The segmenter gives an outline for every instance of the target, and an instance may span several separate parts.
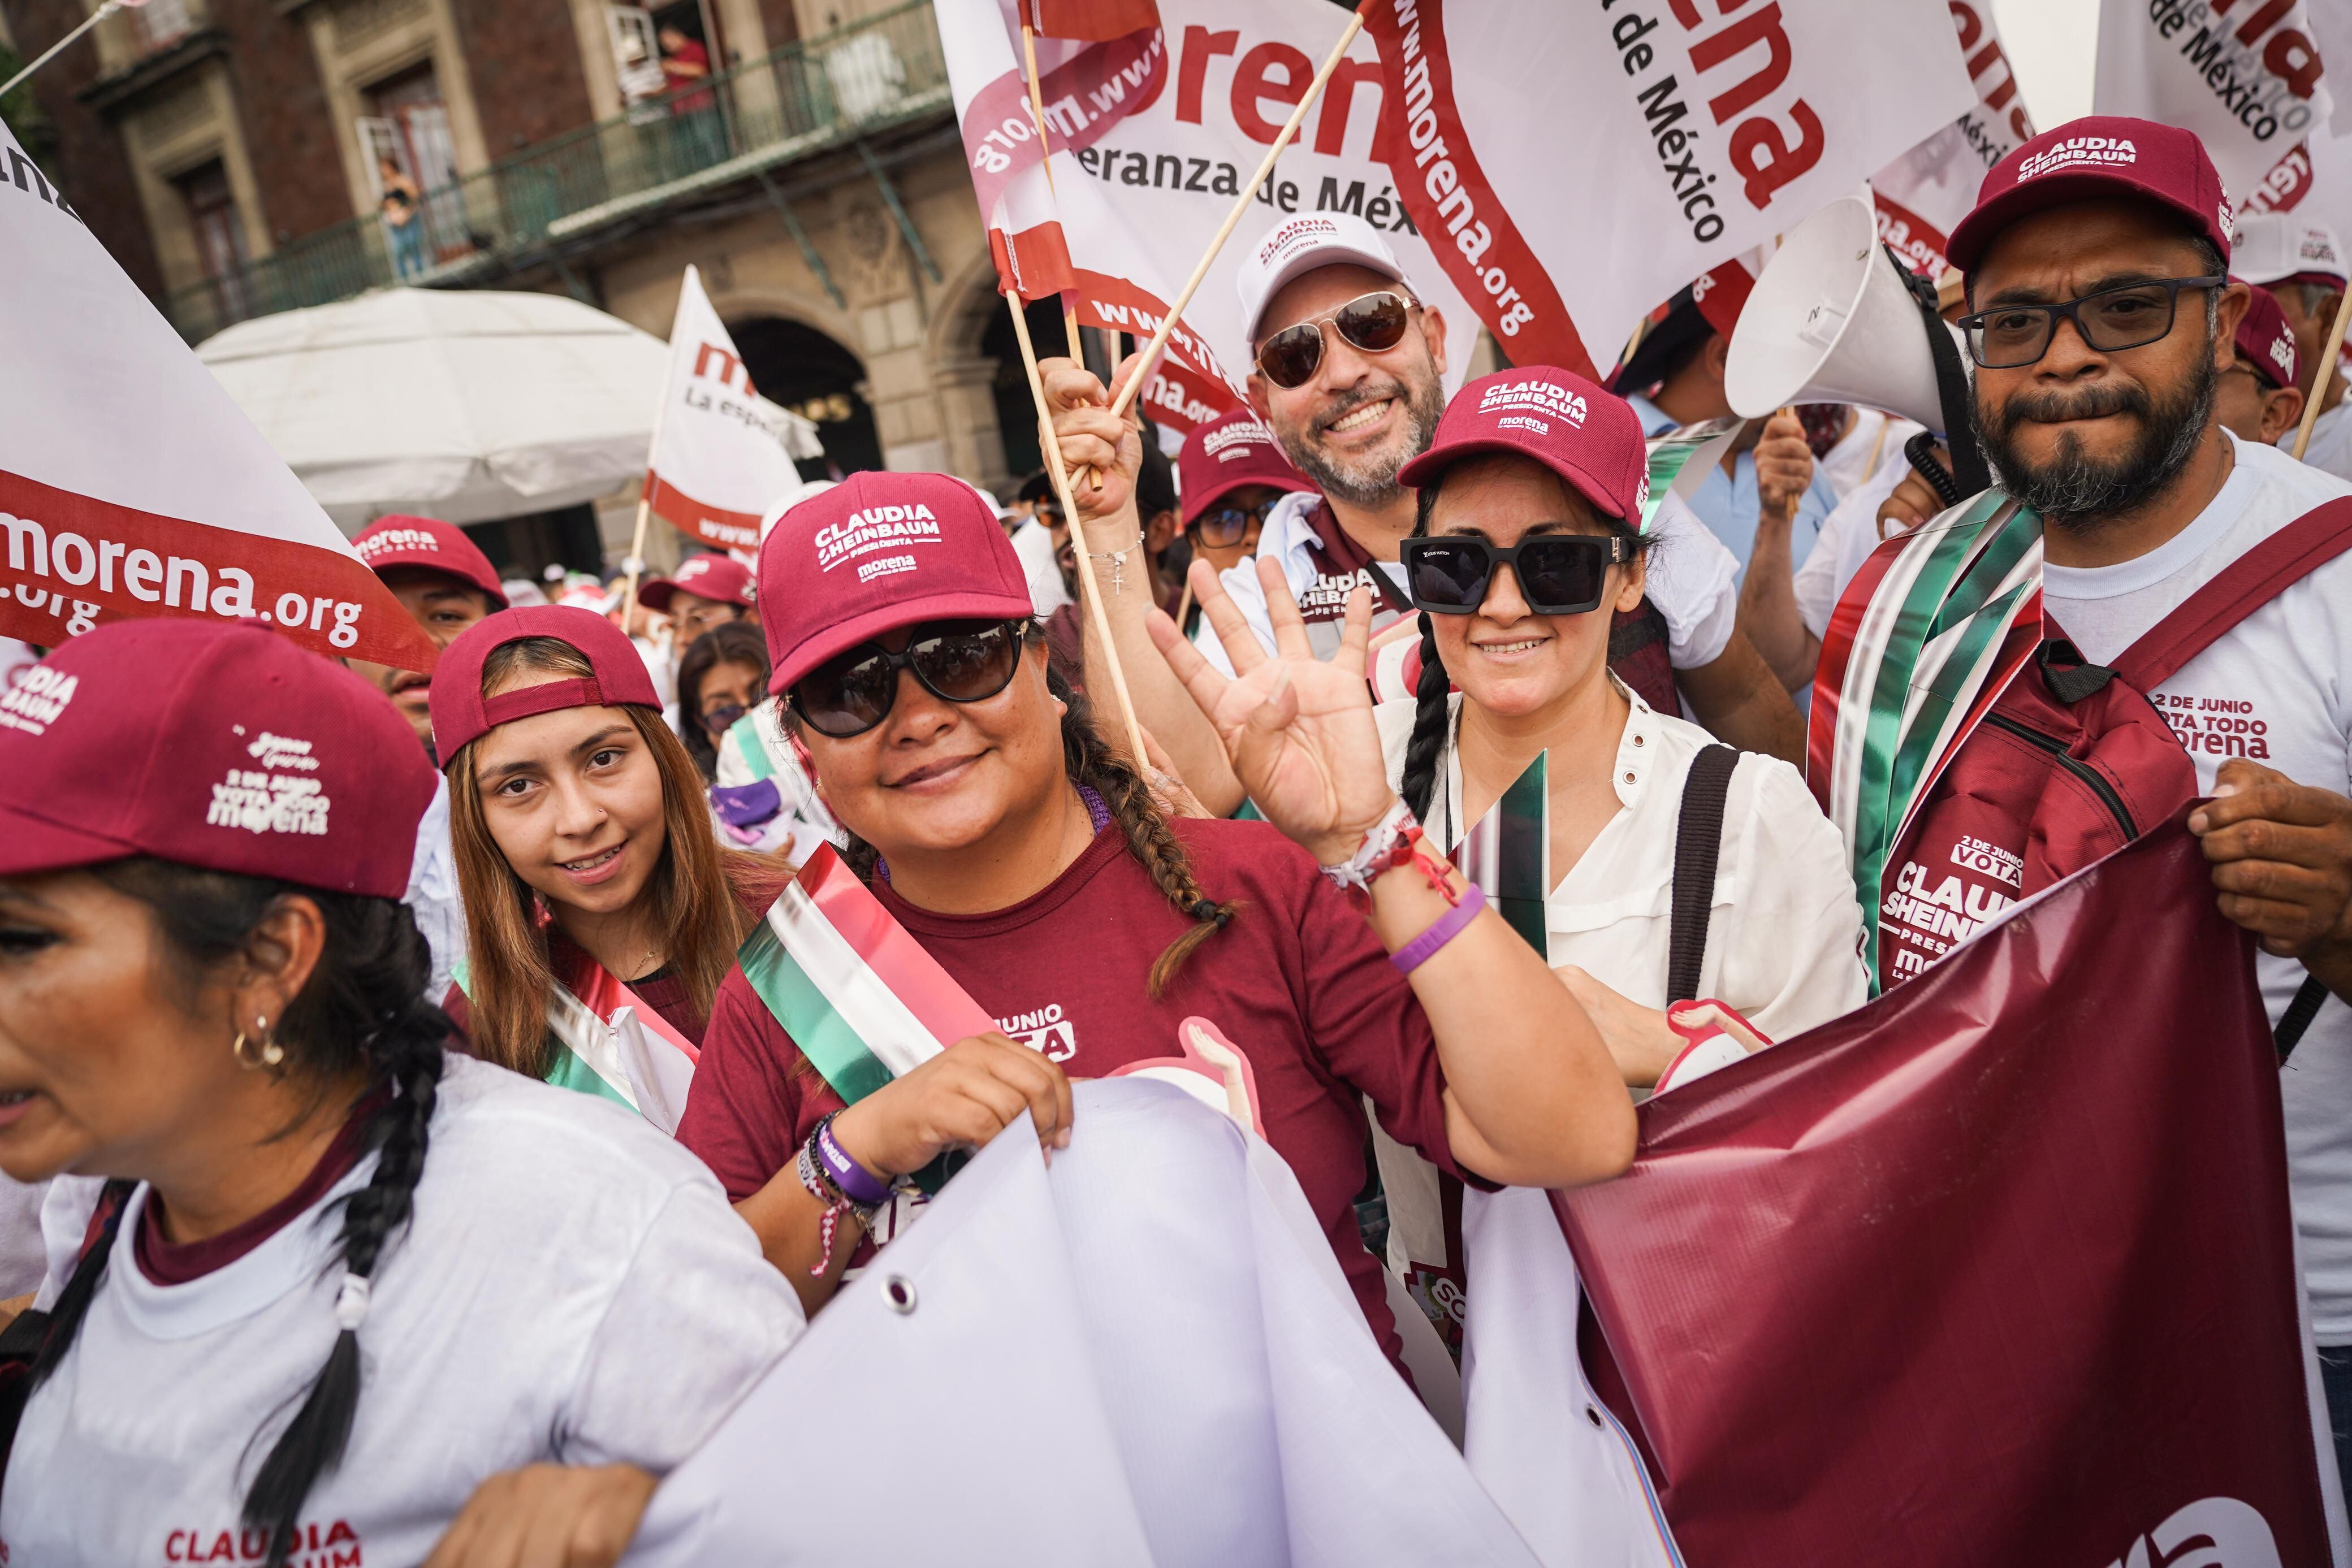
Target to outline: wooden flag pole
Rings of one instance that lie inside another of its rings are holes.
[[[2303,459],[2311,437],[2323,399],[2336,374],[2348,321],[2352,319],[2352,298],[2339,297],[2326,349],[2315,376],[2312,390],[2305,402],[2292,455],[2298,462]]]
[[[1349,23],[1277,135],[1252,179],[1243,188],[1240,196],[1142,352],[1133,373],[1120,391],[1110,410],[1116,415],[1123,415],[1139,392],[1152,366],[1223,246],[1268,177],[1361,28],[1364,15],[1360,8],[1352,15]]]
[[[1060,453],[1022,301],[1016,291],[1005,295],[1040,424],[1041,444],[1056,497],[1063,507],[1078,570],[1082,591],[1103,649],[1106,664],[1135,766],[1139,771],[1148,766],[1148,756],[1104,603],[1081,517],[1072,496],[1069,476]],[[1150,570],[1148,558],[1140,563],[1148,581]],[[1134,549],[1140,557],[1142,541],[1139,536]]]
[[[625,564],[627,572],[623,601],[622,626],[625,633],[632,607],[635,604],[640,575],[645,563],[643,556],[649,515],[650,491],[655,479],[654,468],[666,416],[673,365],[666,363],[661,396],[656,406],[656,413],[635,519],[631,549]]]
[[[1041,161],[1051,193],[1055,189],[1050,162],[1051,148],[1042,106],[1042,90],[1035,53],[1035,33],[1024,1],[1022,36],[1029,102],[1041,149]],[[1075,361],[1080,361],[1078,325],[1076,311],[1065,295],[1064,314],[1067,354]]]

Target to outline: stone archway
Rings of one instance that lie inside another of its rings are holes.
[[[821,477],[886,466],[863,361],[831,334],[786,316],[757,315],[728,320],[727,326],[752,382],[765,397],[814,421],[825,451],[823,461],[800,463],[803,477]]]

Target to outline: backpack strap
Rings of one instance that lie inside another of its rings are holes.
[[[1728,787],[1741,753],[1726,744],[1707,746],[1694,758],[1685,781],[1680,804],[1675,857],[1669,941],[1667,1005],[1696,998],[1706,954]]]
[[[2324,503],[2286,526],[2232,562],[2140,638],[2116,661],[2113,670],[2143,694],[2151,694],[2181,668],[2250,614],[2322,564],[2352,549],[2352,497]]]
[[[2331,993],[2317,977],[2307,976],[2290,1002],[2274,1031],[2274,1046],[2281,1067],[2285,1065],[2295,1047]]]

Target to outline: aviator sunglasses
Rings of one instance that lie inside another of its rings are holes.
[[[916,627],[903,652],[893,653],[875,643],[863,643],[815,667],[791,688],[787,701],[801,721],[825,737],[843,740],[866,732],[885,720],[894,706],[900,669],[910,671],[924,688],[943,700],[962,704],[985,701],[1006,689],[1019,666],[1026,622],[941,621]]]
[[[1395,348],[1404,338],[1412,300],[1400,293],[1382,289],[1352,298],[1330,313],[1286,328],[1269,336],[1257,348],[1255,365],[1270,383],[1288,391],[1303,385],[1316,374],[1324,353],[1321,323],[1328,321],[1341,338],[1360,351],[1378,353]]]
[[[1583,614],[1601,605],[1609,566],[1633,559],[1634,542],[1619,534],[1605,535],[1544,535],[1526,537],[1514,546],[1501,549],[1476,536],[1417,537],[1402,540],[1400,549],[1409,595],[1418,609],[1436,614],[1473,614],[1482,607],[1498,567],[1511,567],[1530,612],[1541,615]]]

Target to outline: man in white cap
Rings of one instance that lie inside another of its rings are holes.
[[[2304,461],[2339,477],[2352,479],[2352,419],[2345,402],[2347,382],[2339,362],[2326,354],[2326,340],[2347,287],[2347,270],[2340,243],[2330,227],[2287,214],[2242,215],[2237,223],[2232,249],[2232,274],[2242,281],[2267,288],[2277,301],[2294,334],[2305,400],[2319,399],[2319,410]],[[2296,432],[2291,428],[2278,443],[2292,451]]]
[[[1327,211],[1283,220],[1250,251],[1236,277],[1252,364],[1249,402],[1314,490],[1286,497],[1264,519],[1257,557],[1280,562],[1312,643],[1327,658],[1336,648],[1348,592],[1360,584],[1373,593],[1375,643],[1386,630],[1410,646],[1412,634],[1398,546],[1414,528],[1415,492],[1397,483],[1398,470],[1428,446],[1444,407],[1448,322],[1423,302],[1379,231],[1357,216]],[[1673,682],[1698,720],[1730,743],[1793,758],[1801,749],[1802,730],[1786,693],[1737,629],[1736,560],[1688,511],[1670,497],[1652,526],[1662,537],[1649,576],[1654,640],[1664,643]],[[1149,638],[1143,619],[1151,603],[1138,557],[1124,574],[1138,592],[1104,594],[1116,642],[1139,716],[1210,810],[1227,813],[1242,800],[1219,743]],[[1077,498],[1098,572],[1134,540],[1130,477],[1138,448],[1131,423],[1123,433],[1108,423],[1105,388],[1069,361],[1047,361],[1045,380],[1066,459],[1109,474],[1123,460],[1124,475]],[[1273,649],[1273,630],[1253,560],[1223,574],[1223,584],[1264,645]],[[1220,641],[1205,629],[1200,645],[1213,664],[1226,664]]]

